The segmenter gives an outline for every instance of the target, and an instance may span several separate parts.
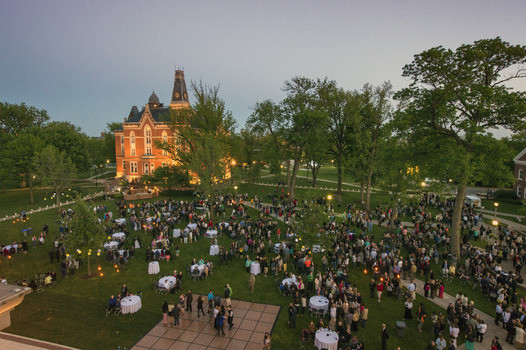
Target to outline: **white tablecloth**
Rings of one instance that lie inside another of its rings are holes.
[[[213,238],[217,237],[217,230],[207,230],[205,235],[209,238]]]
[[[181,236],[181,230],[179,229],[173,229],[173,237],[176,238]]]
[[[148,274],[156,274],[160,272],[160,269],[158,261],[153,261],[149,263],[148,268]]]
[[[118,218],[120,219],[116,219],[115,222],[120,225],[124,224],[125,222],[126,224],[126,219],[124,218]]]
[[[312,309],[319,310],[323,310],[325,313],[328,312],[329,306],[329,302],[327,298],[322,296],[312,296],[309,301],[309,305]]]
[[[319,349],[337,350],[338,341],[339,337],[337,333],[329,329],[321,328],[316,332],[314,345]]]
[[[124,232],[119,232],[112,234],[113,239],[120,240],[122,240],[126,238],[126,236]]]
[[[123,314],[134,313],[138,311],[142,306],[141,302],[141,298],[138,296],[134,295],[132,296],[123,298],[121,301],[121,313]]]
[[[188,228],[192,230],[197,228],[197,224],[195,223],[191,223],[187,225],[187,229]]]
[[[313,245],[312,250],[313,253],[316,253],[321,252],[321,246],[317,245]]]
[[[148,223],[151,223],[153,221],[154,223],[156,218],[154,217],[153,217],[149,217],[146,219]]]
[[[275,243],[274,246],[274,251],[275,253],[279,253],[281,249],[285,249],[286,247],[286,245],[282,243]]]
[[[251,263],[250,271],[252,274],[257,275],[261,272],[260,265],[260,263],[254,262]]]
[[[119,255],[122,257],[125,251],[126,250],[119,250]]]
[[[108,243],[104,244],[104,248],[106,249],[110,249],[113,250],[117,248],[119,244],[119,242],[115,241],[111,241]]]
[[[298,285],[299,282],[298,282],[296,278],[286,278],[282,280],[282,285],[285,285],[287,283],[289,286],[293,284]]]
[[[218,245],[212,245],[211,244],[210,249],[209,255],[218,255],[219,253],[219,249]]]
[[[196,267],[197,267],[200,273],[204,270],[205,266],[204,264],[199,265],[195,264],[191,266],[191,272],[192,274]]]
[[[171,288],[175,286],[176,282],[176,278],[173,276],[166,276],[159,279],[158,286],[162,288],[164,288],[164,284],[165,280],[168,280],[169,287]]]

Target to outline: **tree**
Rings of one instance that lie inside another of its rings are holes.
[[[188,186],[190,182],[189,179],[188,172],[183,169],[182,167],[174,165],[166,165],[168,166],[163,166],[156,169],[153,174],[149,175],[143,175],[141,178],[141,183],[149,185],[158,186],[167,189],[178,186],[183,187]]]
[[[34,204],[33,189],[36,177],[36,170],[34,160],[35,155],[44,147],[44,143],[41,139],[34,135],[29,133],[24,132],[18,137],[7,144],[4,150],[3,163],[4,166],[8,171],[11,177],[17,180],[22,184],[29,187],[30,199],[30,204]]]
[[[305,147],[304,157],[303,159],[306,163],[307,169],[310,169],[312,176],[312,184],[315,188],[317,185],[317,175],[321,167],[328,159],[328,155],[329,143],[327,139],[326,129],[321,127],[317,128],[310,133],[308,137],[308,141]]]
[[[49,116],[45,110],[39,110],[32,106],[28,106],[24,103],[19,104],[21,105],[6,103],[8,102],[0,102],[0,131],[17,137],[19,136],[21,132],[33,126],[41,127],[49,120]]]
[[[355,120],[351,124],[350,141],[354,146],[351,151],[352,156],[347,165],[352,168],[353,175],[361,182],[362,201],[365,201],[366,209],[371,210],[370,200],[373,178],[377,169],[378,163],[378,154],[383,142],[387,136],[386,126],[392,115],[392,108],[390,102],[392,95],[392,87],[389,82],[385,82],[382,86],[376,87],[366,84],[359,93],[360,100],[358,114],[354,116]],[[357,102],[352,106],[358,106]]]
[[[480,146],[482,138],[493,137],[490,130],[501,127],[515,131],[524,129],[524,119],[526,115],[526,97],[524,93],[511,90],[505,86],[506,81],[526,77],[526,71],[520,66],[526,63],[526,46],[513,46],[498,37],[494,39],[485,39],[461,46],[454,51],[439,46],[415,55],[413,62],[403,67],[403,76],[411,80],[410,86],[397,93],[396,97],[400,100],[404,113],[400,113],[400,124],[406,127],[405,132],[417,137],[424,137],[434,141],[442,140],[448,147],[449,153],[438,153],[433,149],[429,149],[428,156],[431,160],[442,164],[443,168],[456,169],[451,176],[452,182],[457,185],[457,195],[453,212],[451,232],[452,253],[459,258],[460,252],[460,239],[461,217],[467,185],[473,181],[476,173],[486,171],[478,166],[476,159],[481,153]],[[500,162],[499,157],[494,157],[494,162]]]
[[[55,146],[58,150],[67,154],[77,169],[89,169],[88,137],[77,127],[69,122],[52,122],[41,128],[33,128],[35,134],[41,138],[46,144]]]
[[[70,186],[72,180],[76,174],[75,166],[63,150],[61,153],[58,149],[51,145],[48,145],[34,156],[34,167],[36,171],[36,181],[45,186],[50,186],[55,191],[56,203],[60,211],[60,195],[63,190]]]
[[[298,170],[304,156],[305,148],[308,142],[309,137],[317,128],[326,126],[324,115],[319,109],[319,98],[316,88],[316,81],[302,77],[295,77],[285,83],[283,90],[288,96],[278,105],[269,100],[258,103],[253,107],[254,111],[248,121],[249,125],[269,134],[272,138],[286,164],[287,174],[287,183],[289,198],[293,199],[295,195],[295,187]]]
[[[88,276],[91,276],[90,259],[92,252],[97,252],[101,249],[106,238],[105,228],[93,212],[88,206],[85,201],[78,197],[76,201],[77,206],[70,233],[65,243],[69,255],[83,257],[87,258]]]
[[[222,189],[227,176],[230,162],[230,139],[234,133],[235,121],[230,112],[226,108],[225,103],[219,96],[217,87],[209,87],[201,83],[192,82],[192,89],[194,93],[196,102],[189,108],[176,109],[171,111],[171,118],[168,124],[171,129],[178,137],[172,142],[163,142],[157,143],[161,148],[167,150],[172,158],[186,170],[197,181],[196,188],[204,194],[206,198],[210,197],[214,198]],[[211,215],[214,216],[213,205]]]
[[[334,81],[328,81],[326,79],[322,81],[318,81],[318,92],[320,96],[320,106],[327,115],[328,131],[326,137],[329,143],[328,153],[334,157],[337,170],[337,192],[338,200],[341,200],[342,188],[342,176],[345,162],[353,143],[350,138],[349,134],[353,128],[358,129],[352,124],[358,121],[357,116],[359,112],[361,104],[359,94],[348,92],[338,87]]]

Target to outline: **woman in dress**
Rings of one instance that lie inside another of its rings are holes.
[[[411,298],[407,298],[406,302],[404,303],[405,309],[404,319],[412,319],[412,312],[413,304],[411,300]]]
[[[271,338],[269,333],[267,332],[266,331],[263,342],[265,350],[270,350],[271,348]]]
[[[443,299],[444,295],[445,285],[444,287],[444,282],[442,281],[440,282],[439,291],[439,298]]]

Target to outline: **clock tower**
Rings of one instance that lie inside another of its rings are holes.
[[[181,70],[175,70],[175,77],[172,95],[170,104],[170,108],[177,109],[179,108],[190,107],[189,99],[188,98],[188,94],[185,81],[184,72]]]

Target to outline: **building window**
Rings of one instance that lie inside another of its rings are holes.
[[[144,166],[144,174],[148,174],[149,172],[149,167],[148,163],[145,163]]]
[[[132,156],[136,155],[135,133],[133,132],[131,132],[130,135],[131,153]]]
[[[517,195],[519,198],[523,196],[522,192],[522,188],[519,186],[517,186]]]
[[[167,143],[168,141],[168,136],[166,132],[167,131],[163,131],[162,135],[162,139],[163,143]],[[163,148],[162,153],[163,156],[167,156],[168,154],[168,152],[164,149]]]
[[[145,140],[145,154],[147,155],[151,155],[152,153],[152,145],[151,132],[151,128],[148,126],[147,125],[144,132]]]
[[[523,180],[523,174],[524,176],[523,172],[523,169],[519,169],[518,172],[518,180]]]
[[[147,145],[146,148],[146,155],[152,155],[152,149],[151,145]]]
[[[154,171],[154,165],[152,162],[150,165],[150,171],[153,175]]]
[[[138,173],[137,172],[137,162],[130,162],[130,172],[134,174]]]
[[[125,152],[124,141],[124,137],[121,137],[121,154],[124,154]]]
[[[122,164],[123,170],[124,172],[126,169],[126,161],[123,160]]]

